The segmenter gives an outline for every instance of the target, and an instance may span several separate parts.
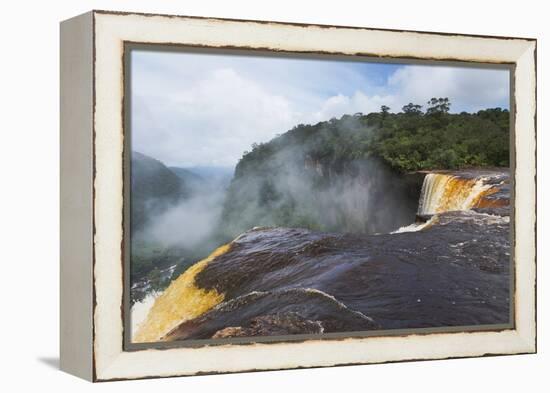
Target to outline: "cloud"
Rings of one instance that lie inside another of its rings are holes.
[[[323,102],[319,111],[315,112],[311,118],[312,123],[329,119],[334,117],[338,118],[345,114],[352,114],[360,112],[365,114],[378,111],[382,105],[392,105],[395,103],[396,97],[389,95],[377,95],[369,96],[361,91],[356,91],[353,95],[349,96],[340,94],[330,97]]]
[[[207,77],[187,89],[152,100],[138,94],[132,109],[135,149],[160,159],[168,164],[185,166],[204,165],[231,166],[235,164],[242,154],[252,143],[267,141],[276,134],[293,126],[298,116],[292,109],[292,105],[287,98],[272,93],[253,81],[243,78],[233,69],[224,68],[215,70]]]
[[[425,106],[431,97],[449,97],[452,104],[451,111],[456,112],[466,111],[473,112],[490,107],[499,107],[508,108],[509,92],[509,75],[507,71],[453,67],[415,66],[403,66],[388,76],[386,86],[381,90],[381,94],[369,95],[366,91],[358,90],[352,95],[345,95],[339,94],[330,97],[323,102],[319,111],[311,118],[320,121],[332,117],[339,117],[345,114],[361,112],[366,114],[375,111],[379,111],[382,105],[390,106],[392,112],[399,112],[403,106],[411,102]]]
[[[159,159],[169,165],[190,166],[200,165],[233,166],[252,143],[264,142],[300,123],[315,123],[355,112],[368,113],[379,110],[381,105],[388,105],[396,113],[408,102],[424,105],[432,97],[450,97],[453,112],[474,111],[489,107],[508,107],[509,87],[508,72],[504,70],[455,67],[383,64],[269,57],[213,55],[167,52],[139,52],[132,53],[132,145],[134,149]]]
[[[474,111],[494,106],[508,107],[509,91],[509,73],[504,70],[484,69],[464,67],[405,66],[399,69],[388,78],[388,88],[393,91],[399,104],[405,104],[409,102],[424,104],[432,97],[449,97],[452,104],[451,110],[455,112],[466,111]]]

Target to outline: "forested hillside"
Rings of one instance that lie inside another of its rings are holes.
[[[426,112],[422,112],[422,106],[411,103],[403,107],[400,113],[389,113],[390,108],[382,106],[381,111],[365,115],[358,113],[311,125],[298,125],[291,130],[265,144],[254,144],[250,152],[245,152],[237,167],[236,176],[243,175],[248,169],[267,162],[275,154],[291,146],[301,146],[303,151],[313,160],[332,166],[358,159],[373,157],[378,157],[395,170],[401,172],[435,169],[459,169],[467,167],[484,167],[489,166],[504,167],[509,165],[509,112],[500,108],[482,110],[476,113],[449,114],[450,104],[447,98],[433,98]]]
[[[411,220],[411,208],[417,201],[410,196],[406,173],[421,170],[459,169],[473,167],[509,167],[509,111],[498,108],[483,110],[476,113],[449,113],[451,102],[446,98],[432,98],[424,112],[421,105],[407,104],[399,113],[393,113],[384,105],[380,111],[366,115],[359,113],[311,125],[299,125],[266,143],[254,144],[251,151],[245,152],[238,164],[226,199],[223,218],[225,230],[228,234],[237,234],[254,226],[296,226],[314,229],[370,233],[387,231]]]

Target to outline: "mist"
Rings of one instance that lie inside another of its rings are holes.
[[[203,245],[212,241],[213,234],[217,231],[220,221],[225,194],[225,190],[220,188],[214,189],[210,188],[201,192],[193,192],[189,198],[185,199],[174,205],[170,205],[165,208],[162,213],[152,219],[148,226],[142,234],[142,237],[166,247],[178,247],[187,249],[191,249]]]
[[[420,189],[413,183],[406,182],[407,177],[394,172],[379,160],[372,157],[349,157],[327,149],[332,146],[329,139],[336,136],[353,144],[356,134],[371,132],[350,116],[337,122],[329,122],[316,128],[306,128],[306,137],[294,129],[265,144],[254,145],[252,151],[244,154],[234,170],[208,170],[204,168],[168,167],[158,160],[136,152],[132,154],[131,178],[132,182],[131,205],[132,252],[131,257],[132,301],[141,301],[152,291],[162,290],[172,280],[194,263],[204,258],[221,245],[231,241],[241,234],[255,227],[279,227],[302,228],[318,231],[363,234],[389,233],[414,221]]]
[[[200,254],[215,246],[219,236],[219,226],[227,188],[233,173],[233,169],[209,167],[192,168],[168,167],[155,159],[134,151],[132,162],[132,192],[131,196],[132,216],[132,239],[139,248],[148,245],[163,249],[176,249],[190,251],[183,253],[187,256]]]
[[[335,135],[352,143],[357,133],[372,132],[359,124],[356,116],[347,116],[336,122],[328,122],[305,138],[294,135],[292,130],[266,144],[253,146],[252,152],[245,152],[235,169],[234,174],[226,172],[223,176],[202,170],[200,175],[193,173],[193,168],[164,168],[173,174],[177,173],[182,183],[180,197],[154,198],[148,194],[147,203],[140,205],[145,209],[149,209],[147,223],[135,232],[135,239],[169,248],[189,250],[194,255],[204,256],[221,244],[231,240],[243,232],[258,226],[296,227],[322,231],[368,234],[388,233],[414,221],[418,200],[418,184],[408,182],[406,177],[391,170],[376,157],[346,157],[335,160],[335,151],[326,151],[326,139]],[[156,172],[143,172],[158,181]]]
[[[251,154],[268,157],[257,161],[253,156],[248,164],[244,158],[238,165],[225,202],[222,225],[228,235],[236,235],[255,226],[279,226],[302,227],[316,230],[340,232],[369,234],[390,232],[414,221],[419,192],[418,185],[413,180],[410,184],[404,176],[396,174],[379,160],[372,157],[349,158],[345,160],[326,159],[322,154],[318,154],[322,138],[318,139],[314,136],[309,140],[298,143],[290,137],[284,136],[272,141],[273,146],[258,146]],[[320,131],[330,133],[347,133],[352,141],[353,134],[360,131],[355,118],[350,116],[338,129]]]

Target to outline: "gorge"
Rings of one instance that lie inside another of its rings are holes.
[[[418,209],[418,222],[396,233],[376,234],[331,233],[299,228],[275,227],[258,227],[247,231],[183,273],[155,300],[142,323],[135,327],[134,342],[170,341],[185,339],[347,332],[392,329],[505,324],[509,322],[510,300],[509,177],[506,169],[425,172]]]

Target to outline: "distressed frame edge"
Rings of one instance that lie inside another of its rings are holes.
[[[93,81],[94,77],[93,66],[93,24],[94,12],[88,12],[64,21],[59,24],[60,34],[60,161],[60,280],[59,284],[60,296],[59,335],[60,370],[90,381],[94,381],[93,350],[93,237],[93,192],[92,188],[93,176]]]
[[[193,19],[197,20],[245,23],[292,26],[305,28],[310,27],[315,27],[327,29],[350,29],[374,31],[388,32],[407,33],[430,34],[447,36],[452,37],[460,37],[483,38],[509,40],[514,40],[537,41],[537,38],[533,37],[505,36],[493,35],[458,33],[422,30],[398,29],[359,26],[351,25],[336,25],[317,23],[275,21],[256,19],[213,17],[215,16],[208,17],[193,15],[157,13],[152,13],[133,11],[119,11],[100,9],[95,9],[91,11],[95,14],[102,15],[138,16],[171,18],[182,19]]]
[[[515,192],[515,210],[519,202],[520,208],[524,214],[514,214],[514,225],[516,233],[514,250],[515,256],[515,301],[516,305],[515,316],[516,330],[529,353],[537,353],[537,224],[537,84],[537,40],[527,43],[525,50],[516,62],[515,98],[515,137],[516,165],[514,177],[515,188],[524,190],[523,194]],[[524,260],[521,255],[524,250],[529,258]],[[516,149],[519,144],[524,149]],[[518,279],[519,274],[523,279]]]
[[[536,352],[536,315],[533,315],[534,321],[533,331],[527,332],[519,326],[515,332],[517,341],[516,343],[520,343],[522,349],[518,351],[509,353],[509,354],[530,353]],[[94,380],[99,381],[125,379],[148,378],[170,376],[194,375],[208,373],[236,372],[251,371],[260,371],[253,369],[247,370],[231,370],[223,371],[203,372],[179,373],[164,375],[153,375],[122,377],[113,376],[109,377],[108,372],[101,376],[94,375]],[[304,367],[323,367],[336,366],[346,364],[356,364],[381,363],[399,361],[422,360],[452,358],[456,356],[435,356],[437,357],[417,358],[408,359],[405,357],[398,360],[376,361],[371,362],[369,361],[357,363],[338,363],[322,365],[307,365]],[[534,87],[536,90],[536,40],[530,39],[519,39],[526,41],[527,46],[524,53],[531,53],[530,49],[535,53],[534,64]],[[528,91],[528,95],[535,99],[533,100],[534,108],[534,116],[535,120],[533,128],[528,131],[532,131],[536,141],[536,97],[532,97],[532,91]],[[455,357],[465,357],[480,356],[499,355],[508,354],[503,352],[461,355]],[[300,368],[304,366],[290,366],[288,367],[280,367],[274,369]],[[98,14],[119,15],[116,13],[99,11]],[[118,357],[110,364],[114,365],[122,358]],[[450,34],[453,36],[472,37],[468,35],[458,35]],[[273,22],[273,24],[290,25],[280,22]],[[534,266],[535,274],[534,279],[536,285],[536,266]],[[140,14],[130,13],[127,15],[147,15],[145,14]],[[399,31],[393,31],[395,36],[399,35]],[[532,219],[536,224],[536,215]],[[100,374],[103,374],[106,369],[102,369]],[[533,298],[536,302],[536,291]],[[507,39],[502,37],[495,37],[498,39]],[[262,370],[269,370],[273,368],[266,368]],[[535,176],[536,174],[536,161],[535,163]],[[532,234],[536,234],[535,228]],[[193,19],[195,17],[184,17]],[[534,185],[536,188],[536,177]],[[428,34],[438,34],[436,33],[425,33]],[[536,248],[534,256],[536,257]],[[211,18],[203,18],[206,19],[213,19]],[[254,21],[246,21],[249,22],[256,22]],[[533,44],[532,47],[528,44]],[[168,16],[172,18],[175,16]],[[516,145],[518,141],[516,138]],[[535,147],[536,150],[536,142]]]

